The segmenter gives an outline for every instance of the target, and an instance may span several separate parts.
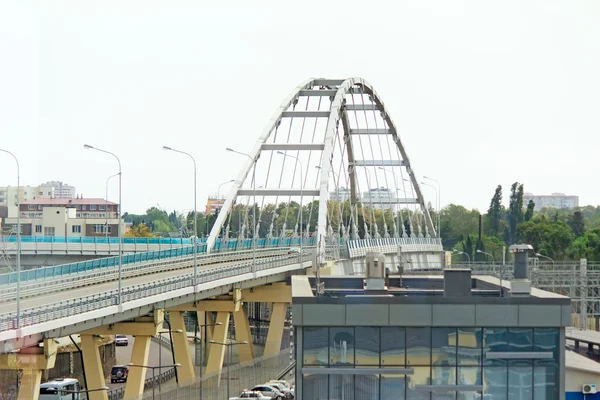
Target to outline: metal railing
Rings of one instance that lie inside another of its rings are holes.
[[[117,305],[117,289],[104,293],[40,306],[23,310],[21,314],[21,327],[28,326],[71,316],[111,306]],[[274,268],[311,260],[310,248],[302,254],[292,254],[265,259],[259,259],[254,266],[252,261],[247,261],[236,265],[224,266],[202,271],[197,275],[196,281],[198,285],[240,275]],[[192,286],[193,282],[193,273],[127,287],[122,290],[122,302],[127,302]],[[0,332],[16,328],[16,313],[8,313],[0,315]]]

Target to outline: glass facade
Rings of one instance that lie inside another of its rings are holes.
[[[387,374],[339,374],[308,374],[303,374],[302,399],[373,400],[377,399],[428,400],[558,400],[559,358],[559,328],[505,328],[483,327],[478,328],[394,327],[303,327],[302,359],[304,368],[411,368],[415,372],[409,375]],[[486,359],[487,352],[552,352],[554,357],[549,359]],[[483,387],[483,391],[425,391],[419,386],[436,386],[441,385],[467,385]]]

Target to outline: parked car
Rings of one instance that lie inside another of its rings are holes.
[[[109,375],[111,382],[111,383],[122,382],[127,382],[127,378],[129,370],[127,366],[114,366],[111,371],[110,375]]]
[[[274,387],[270,385],[258,385],[251,389],[253,391],[259,391],[265,396],[272,399],[282,400],[286,398],[285,394],[284,394]]]
[[[270,398],[257,391],[253,391],[245,390],[241,392],[241,393],[238,397],[234,397],[229,399],[230,400],[234,400],[251,398],[260,399],[268,399]]]
[[[128,339],[126,335],[115,335],[115,345],[118,346],[127,346],[128,344]]]
[[[287,387],[283,384],[279,382],[275,381],[270,381],[265,384],[275,388],[285,395],[286,400],[287,399],[292,399],[294,398],[294,394],[293,390]]]

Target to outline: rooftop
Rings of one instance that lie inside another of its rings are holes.
[[[101,198],[54,198],[50,199],[37,199],[21,202],[22,205],[53,205],[57,206],[80,205],[102,205],[106,204],[111,205],[117,205],[117,203],[111,202]]]

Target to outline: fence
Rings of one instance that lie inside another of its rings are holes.
[[[155,393],[155,399],[166,400],[195,400],[201,397],[204,400],[221,400],[226,398],[227,394],[227,387],[229,382],[229,393],[230,397],[236,397],[243,389],[250,389],[271,379],[276,379],[290,364],[290,349],[284,349],[279,354],[269,357],[261,357],[249,362],[231,366],[229,370],[229,380],[227,380],[227,366],[223,369],[222,374],[216,374],[204,377],[191,384],[167,388],[165,384],[161,393]],[[139,397],[138,400],[152,398],[151,392]]]

